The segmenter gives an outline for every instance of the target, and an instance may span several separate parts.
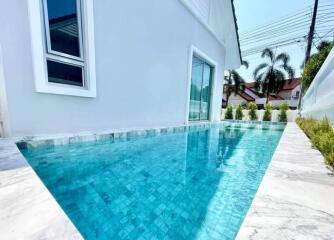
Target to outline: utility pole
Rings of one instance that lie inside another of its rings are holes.
[[[318,6],[318,0],[315,0],[313,11],[312,20],[309,33],[308,35],[308,39],[306,52],[305,59],[305,64],[309,60],[311,52],[313,39],[314,37],[314,33],[316,21]]]
[[[315,0],[313,11],[312,20],[310,27],[310,30],[308,35],[306,53],[305,52],[304,70],[306,64],[310,58],[312,46],[314,35],[314,33],[316,22],[318,7],[318,0]],[[301,82],[301,93],[299,97],[298,105],[298,109],[302,108],[301,107],[301,103],[303,90],[303,85]]]

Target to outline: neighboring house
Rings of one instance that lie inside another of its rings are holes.
[[[71,133],[87,131],[100,131],[120,128],[155,127],[187,124],[191,121],[220,121],[220,100],[222,96],[222,81],[225,69],[234,69],[240,66],[241,60],[236,21],[232,0],[170,0],[166,1],[78,0],[12,0],[1,2],[0,11],[0,106],[5,136],[16,136],[46,134]]]
[[[255,100],[255,98],[254,98],[245,91],[241,91],[237,94],[232,93],[231,96],[230,94],[228,105],[230,105],[234,108],[236,108],[239,104],[243,105],[247,105],[250,102],[254,102]],[[223,106],[226,106],[226,100],[225,102],[226,96],[224,93],[223,104]]]
[[[278,107],[284,102],[288,102],[290,109],[296,109],[298,106],[299,97],[301,90],[301,81],[299,77],[290,81],[286,81],[283,87],[279,93],[270,95],[269,100],[274,107]],[[235,95],[232,93],[229,100],[229,104],[235,107],[239,104],[247,104],[250,102],[255,102],[262,109],[265,105],[267,100],[266,95],[256,92],[255,87],[255,83],[253,82],[251,83],[246,83],[245,91],[240,91],[239,94]],[[224,95],[223,103],[226,98],[225,93]]]

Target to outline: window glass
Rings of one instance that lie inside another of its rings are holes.
[[[47,0],[47,8],[49,28],[49,34],[50,40],[49,44],[52,51],[54,51],[70,55],[77,57],[81,57],[80,48],[79,25],[77,9],[78,9],[77,2],[76,0]]]
[[[191,80],[191,89],[190,98],[189,119],[192,120],[199,120],[200,118],[200,111],[201,91],[202,81],[203,65],[202,61],[196,57],[193,57],[192,73]]]
[[[203,75],[202,87],[201,102],[201,112],[200,116],[201,120],[208,120],[209,118],[210,103],[211,91],[211,76],[212,72],[211,68],[212,67],[205,63],[204,62]]]
[[[209,120],[210,101],[211,95],[211,84],[212,74],[213,68],[198,57],[194,56],[193,59],[191,83],[190,104],[189,109],[189,120],[192,121],[205,120]]]
[[[64,84],[78,86],[84,86],[83,75],[83,71],[82,67],[76,66],[71,65],[53,61],[49,60],[47,60],[48,77],[48,81],[54,83]]]

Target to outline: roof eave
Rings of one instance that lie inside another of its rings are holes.
[[[237,39],[239,54],[240,60],[240,64],[242,64],[242,57],[241,53],[240,40],[238,31],[238,27],[236,15],[235,11],[234,0],[231,0],[232,9],[234,21],[236,35]]]

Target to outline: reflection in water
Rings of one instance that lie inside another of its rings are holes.
[[[241,129],[233,129],[235,130],[228,129],[224,129],[219,132],[219,145],[218,154],[216,162],[216,168],[222,170],[227,166],[228,166],[229,160],[230,160],[234,150],[235,150],[235,146],[237,146],[244,133]]]
[[[149,239],[233,239],[247,211],[280,137],[281,132],[275,131],[222,129],[222,126],[198,131],[168,134],[147,138],[139,137],[129,141],[113,143],[104,142],[62,146],[51,148],[39,148],[22,151],[29,162],[79,230],[86,239],[137,239],[141,237]]]

